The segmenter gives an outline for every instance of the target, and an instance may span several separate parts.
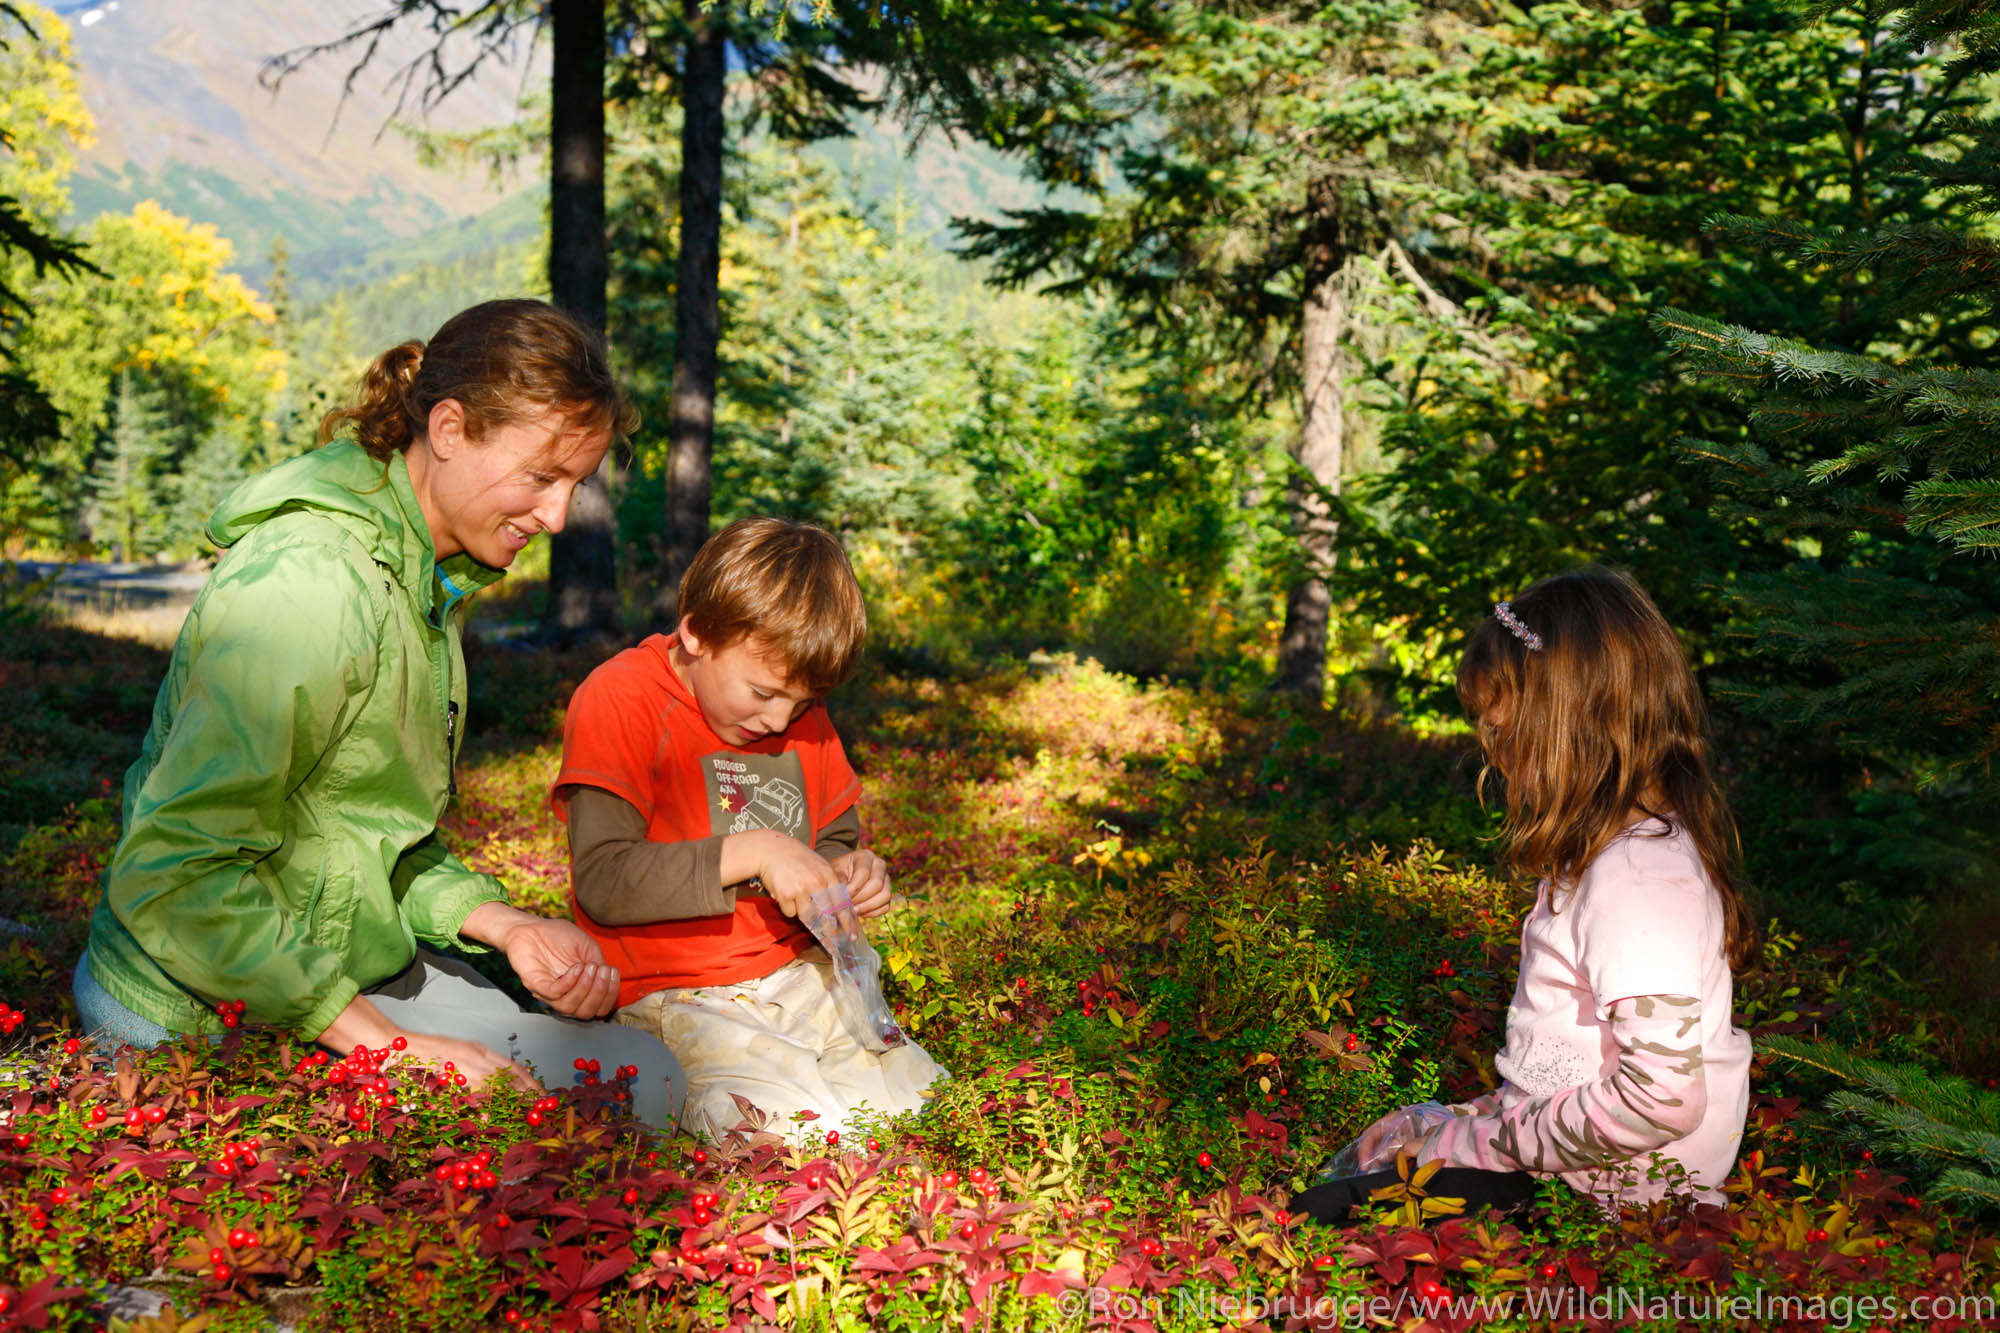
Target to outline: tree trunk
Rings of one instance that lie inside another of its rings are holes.
[[[604,176],[605,148],[604,85],[606,36],[604,0],[552,0],[550,10],[554,39],[552,80],[551,211],[548,272],[553,303],[601,335],[606,330],[608,261],[606,250]],[[609,493],[614,461],[609,450],[596,472],[574,490],[565,530],[552,538],[549,590],[542,627],[545,640],[564,645],[619,636],[615,518]]]
[[[719,276],[724,133],[725,33],[721,12],[703,13],[701,0],[682,0],[690,35],[684,52],[682,149],[675,364],[670,408],[663,570],[652,611],[655,624],[670,628],[677,620],[679,580],[708,536],[719,329]]]
[[[1301,548],[1300,574],[1289,593],[1277,664],[1277,687],[1315,702],[1322,698],[1331,597],[1319,572],[1331,569],[1336,537],[1335,519],[1324,496],[1339,493],[1344,453],[1344,412],[1341,345],[1349,313],[1338,280],[1348,255],[1338,183],[1324,176],[1308,186],[1308,217],[1304,258],[1305,300],[1301,323],[1303,395],[1302,424],[1296,458],[1304,475],[1294,485],[1294,526]]]

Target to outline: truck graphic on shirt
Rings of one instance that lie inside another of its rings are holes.
[[[805,803],[803,793],[784,779],[775,779],[759,785],[754,791],[745,807],[737,814],[729,832],[736,833],[765,828],[788,829],[803,823]]]
[[[772,755],[725,751],[704,756],[703,767],[710,803],[712,833],[724,835],[769,828],[805,842],[813,836],[802,767],[798,755],[790,751]]]

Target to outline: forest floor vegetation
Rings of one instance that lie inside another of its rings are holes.
[[[445,1070],[356,1071],[254,1021],[219,1044],[114,1052],[79,1040],[67,988],[118,827],[117,786],[147,724],[165,652],[70,626],[24,626],[0,653],[0,1078],[0,1330],[100,1327],[108,1287],[138,1284],[168,1295],[168,1312],[117,1326],[153,1333],[259,1328],[286,1289],[311,1329],[1012,1329],[1426,1326],[1468,1328],[1703,1326],[1730,1309],[1761,1328],[1876,1322],[1947,1328],[1994,1322],[2000,1229],[1931,1205],[1907,1168],[1818,1110],[1823,1083],[1759,1059],[1741,1163],[1724,1208],[1673,1205],[1612,1219],[1555,1185],[1518,1221],[1463,1217],[1416,1180],[1355,1227],[1328,1229],[1287,1214],[1284,1200],[1371,1118],[1408,1101],[1468,1099],[1491,1086],[1530,888],[1499,869],[1468,738],[1165,683],[1145,685],[1069,658],[1000,666],[969,680],[870,673],[832,701],[865,789],[863,816],[905,902],[876,928],[887,994],[915,1036],[954,1073],[924,1116],[801,1148],[747,1127],[720,1144],[649,1136],[620,1114],[621,1082],[607,1071],[552,1070],[546,1097],[466,1087]],[[565,911],[566,845],[547,804],[565,701],[590,661],[474,644],[474,727],[445,834],[470,864],[503,877],[521,907]],[[1810,920],[1774,919],[1759,967],[1738,982],[1738,1022],[1755,1032],[1830,1036],[1863,1053],[1962,1067],[1973,1048],[1944,998],[1903,981],[1893,956],[1818,937]]]

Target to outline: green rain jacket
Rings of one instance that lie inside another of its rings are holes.
[[[468,870],[441,845],[435,827],[449,797],[466,687],[460,639],[463,597],[502,576],[462,555],[439,564],[403,459],[382,465],[350,442],[322,447],[244,483],[215,512],[208,535],[226,551],[192,607],[173,653],[140,757],[125,775],[123,835],[110,864],[88,944],[89,970],[112,999],[175,1032],[220,1032],[217,1002],[243,1000],[248,1019],[316,1038],[360,991],[393,977],[412,963],[416,942],[467,947],[456,932],[476,906],[506,899],[498,880]]]

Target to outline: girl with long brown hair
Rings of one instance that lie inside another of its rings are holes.
[[[1671,1190],[1714,1204],[1734,1164],[1747,1110],[1750,1040],[1732,1024],[1732,969],[1747,964],[1754,945],[1752,920],[1740,894],[1735,827],[1713,772],[1702,699],[1683,650],[1659,610],[1632,579],[1591,567],[1547,578],[1495,610],[1473,635],[1458,672],[1458,688],[1486,756],[1481,785],[1496,774],[1504,784],[1510,860],[1540,879],[1536,903],[1523,927],[1521,968],[1497,1067],[1502,1086],[1471,1104],[1415,1115],[1409,1107],[1372,1125],[1355,1146],[1362,1169],[1392,1166],[1399,1150],[1444,1163],[1428,1191],[1488,1203],[1515,1203],[1531,1195],[1535,1178],[1554,1176],[1609,1203],[1650,1201]],[[1322,1219],[1340,1218],[1393,1170],[1330,1182],[1300,1195],[1299,1209]]]

